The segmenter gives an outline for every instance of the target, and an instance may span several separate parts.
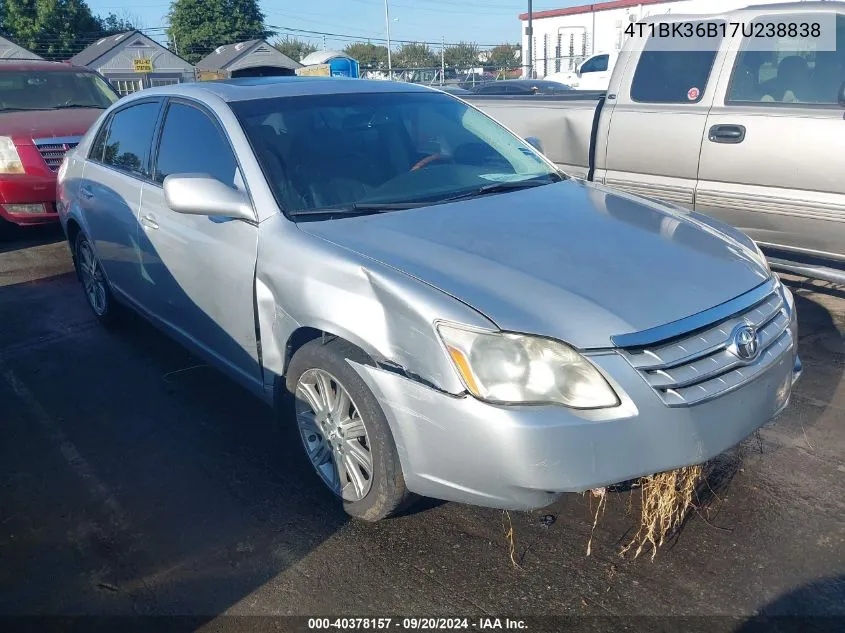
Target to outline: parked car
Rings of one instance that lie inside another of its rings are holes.
[[[709,16],[666,15],[648,18],[649,23],[723,20],[729,23],[767,24],[835,19],[835,51],[798,50],[790,39],[773,40],[771,51],[761,51],[758,42],[725,40],[718,46],[682,53],[666,50],[649,38],[628,38],[607,93],[590,93],[580,100],[551,98],[541,101],[487,98],[473,102],[520,135],[540,138],[547,156],[571,175],[604,183],[629,192],[660,199],[711,215],[746,232],[773,255],[771,262],[775,268],[845,284],[845,167],[843,113],[845,94],[845,4],[838,2],[804,2],[797,4],[755,6],[743,11]]]
[[[28,225],[57,222],[55,206],[56,173],[66,152],[77,144],[82,136],[102,112],[120,97],[99,74],[90,70],[61,63],[39,62],[8,62],[0,60],[0,235],[8,231],[11,225]]]
[[[125,98],[104,113],[59,170],[59,213],[89,305],[103,322],[114,321],[128,305],[278,410],[293,447],[354,516],[374,521],[396,512],[415,494],[503,508],[545,507],[563,492],[580,491],[706,460],[736,444],[785,408],[799,368],[795,303],[748,236],[705,216],[563,176],[552,163],[488,116],[443,91],[395,82],[273,78],[190,84],[151,89]]]
[[[608,89],[612,73],[619,56],[617,52],[606,52],[592,55],[576,66],[575,71],[564,71],[547,74],[545,79],[565,84],[574,90],[585,90],[589,91],[598,90],[603,91]]]
[[[566,94],[571,92],[569,86],[553,81],[522,79],[514,79],[512,80],[503,80],[487,82],[480,84],[471,90],[472,93],[480,95],[533,95],[540,94],[545,95]]]

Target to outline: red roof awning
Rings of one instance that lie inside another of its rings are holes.
[[[675,1],[677,0],[612,0],[609,1],[567,8],[539,11],[532,11],[533,19],[538,19],[588,13],[615,9],[635,7],[641,5],[651,5]],[[528,18],[528,13],[519,14],[520,21],[526,21]]]

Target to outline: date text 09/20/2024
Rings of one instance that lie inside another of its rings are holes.
[[[518,619],[489,617],[473,618],[413,617],[394,618],[359,617],[350,617],[346,618],[308,618],[308,630],[389,630],[412,631],[465,630],[529,630],[525,620]]]

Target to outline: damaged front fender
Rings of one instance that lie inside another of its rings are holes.
[[[362,349],[378,364],[452,394],[462,393],[464,388],[436,333],[434,322],[441,319],[462,323],[473,327],[495,329],[495,325],[475,310],[437,289],[394,269],[299,230],[280,215],[261,224],[256,281],[256,306],[266,388],[271,393],[278,377],[283,376],[289,359],[286,351],[292,338],[304,328],[341,337]]]

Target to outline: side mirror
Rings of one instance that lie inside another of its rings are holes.
[[[543,148],[542,143],[538,137],[532,136],[530,137],[526,137],[524,140],[542,154],[544,152]]]
[[[222,183],[218,180],[202,174],[180,174],[167,176],[163,184],[165,199],[168,205],[173,211],[184,214],[232,218],[255,221],[255,214],[246,194]]]
[[[840,106],[845,107],[845,83],[844,81],[840,88],[838,96],[838,102]]]

